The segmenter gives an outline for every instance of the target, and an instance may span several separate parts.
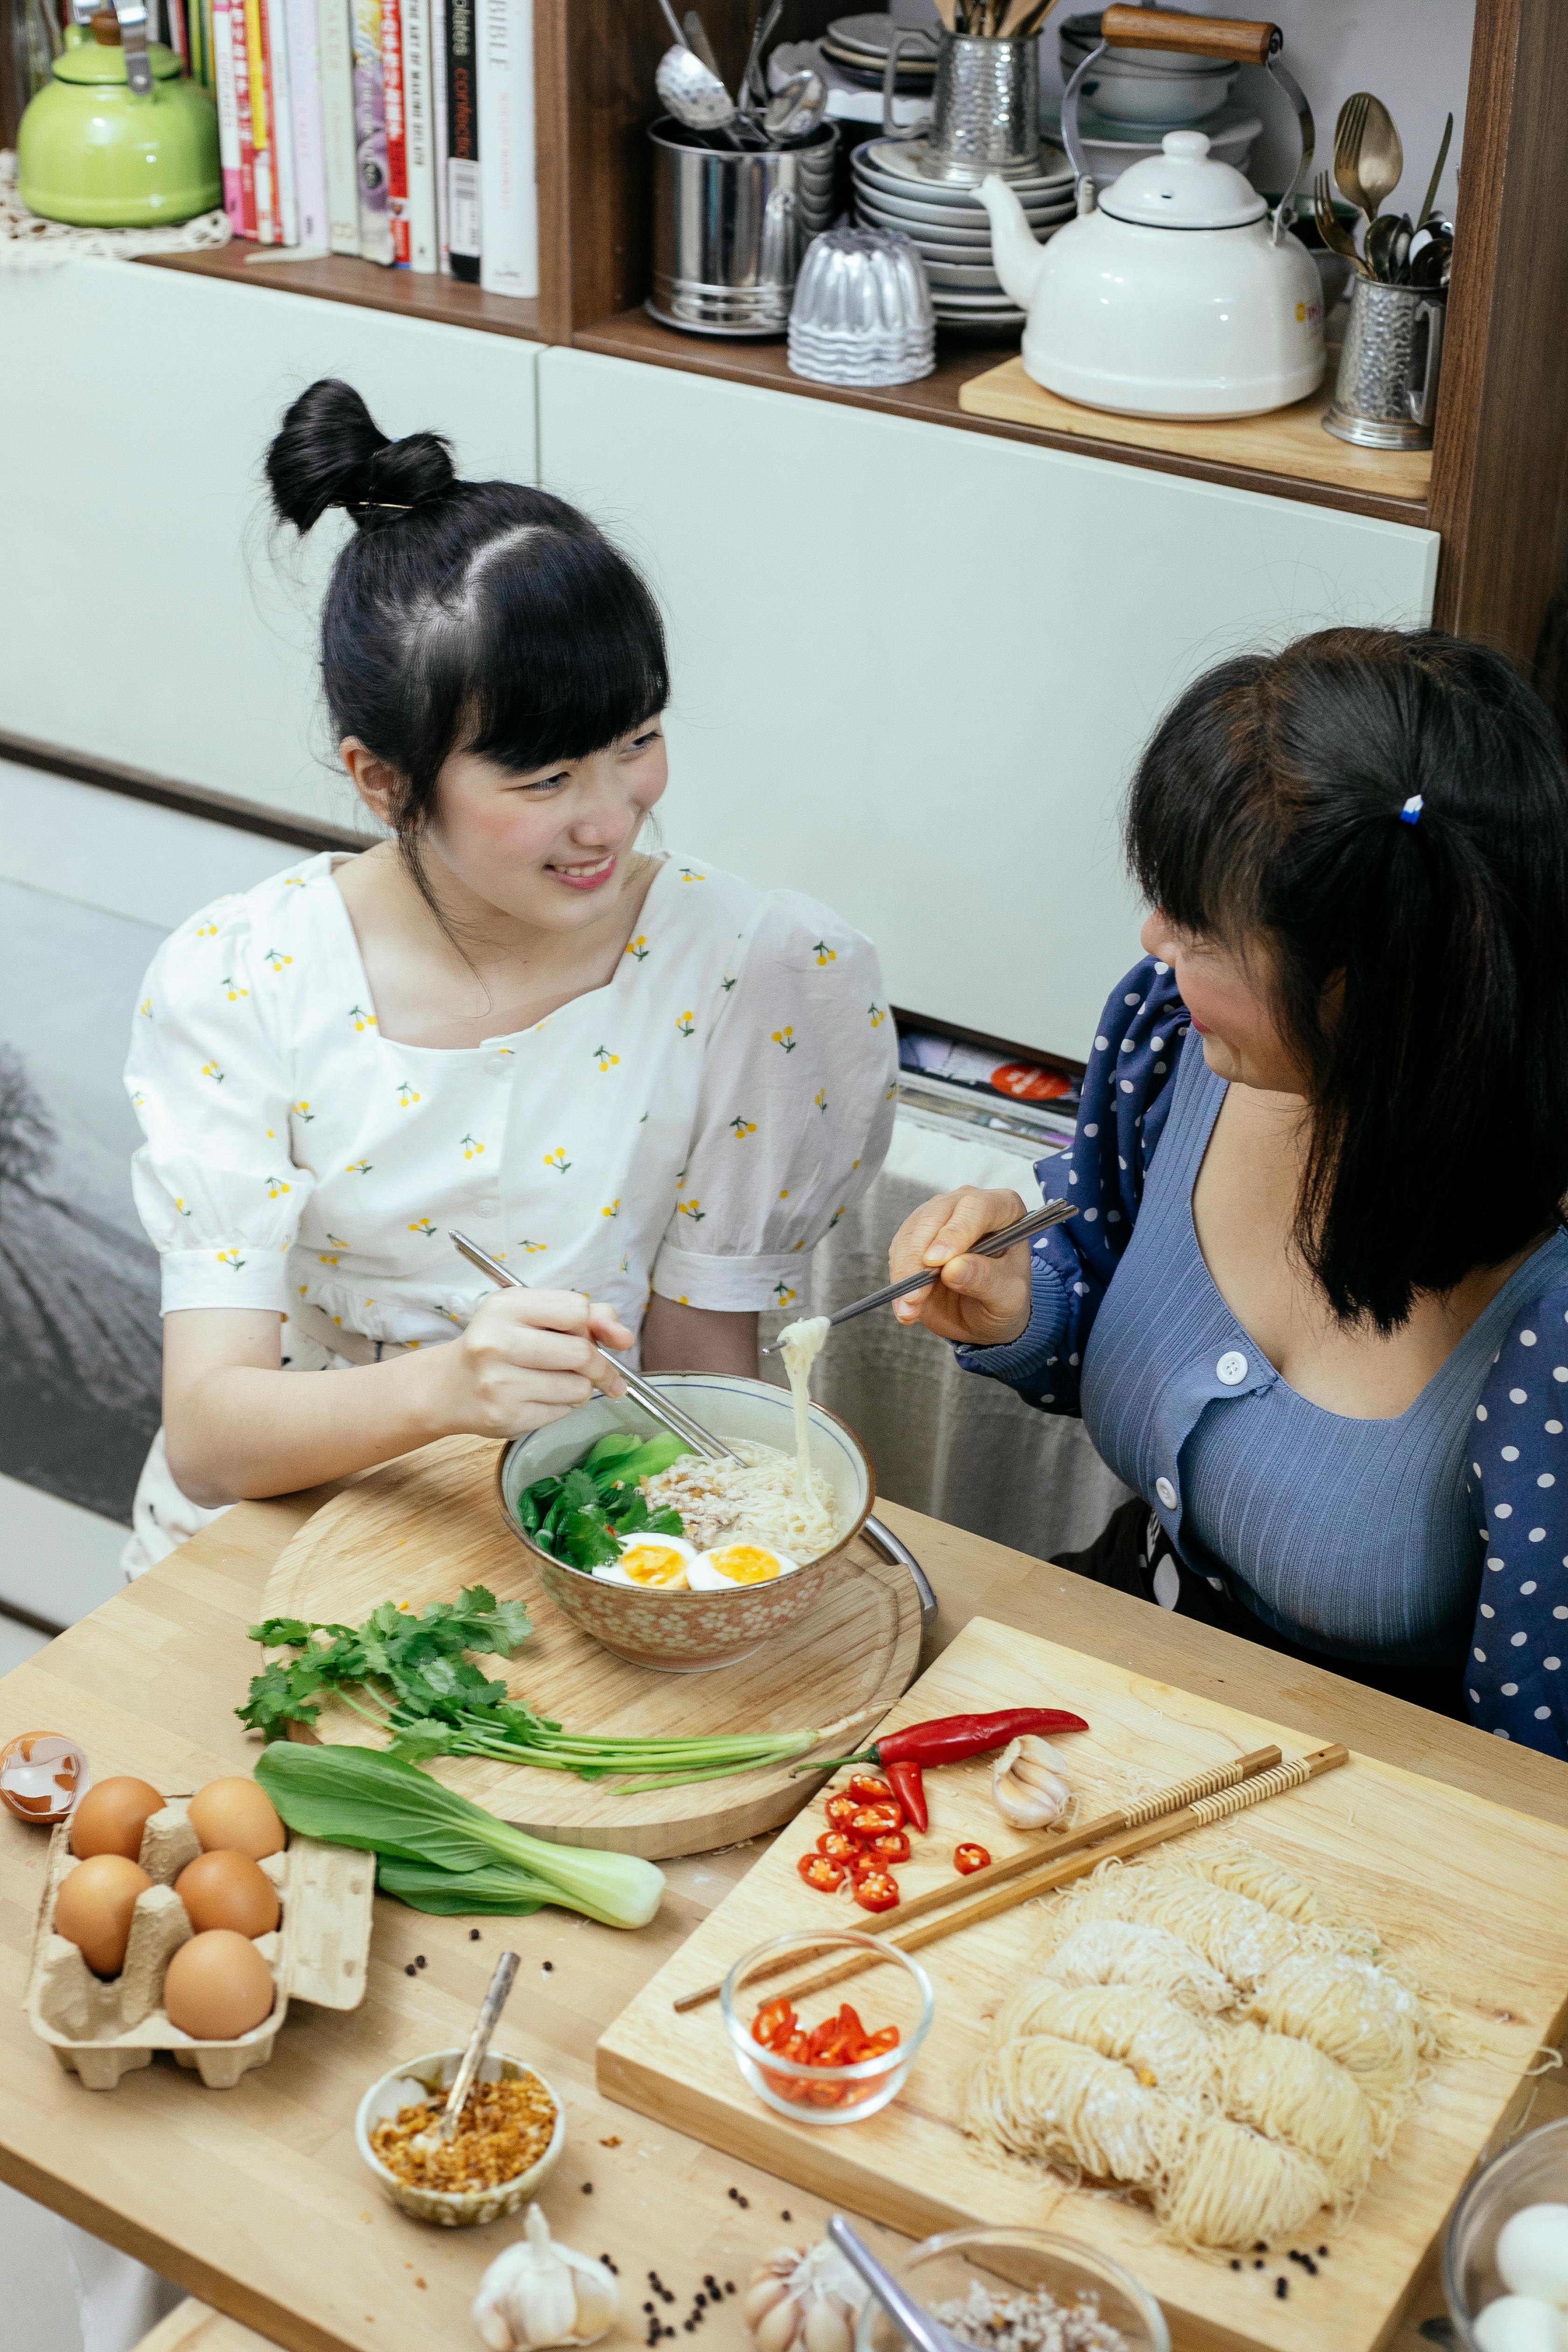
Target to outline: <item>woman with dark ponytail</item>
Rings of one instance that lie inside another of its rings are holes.
[[[877,1172],[891,1129],[893,1034],[871,945],[817,903],[641,845],[667,774],[661,715],[670,694],[663,625],[645,582],[590,520],[557,498],[519,484],[459,480],[438,434],[388,438],[347,383],[319,381],[292,404],[266,460],[277,515],[302,534],[337,510],[350,519],[321,617],[323,691],[344,768],[389,838],[360,856],[320,856],[192,917],[159,951],[142,992],[127,1077],[146,1138],[134,1166],[139,1209],[163,1260],[165,1424],[141,1485],[130,1566],[146,1566],[228,1501],[315,1485],[458,1431],[504,1438],[551,1422],[595,1392],[624,1389],[613,1353],[640,1348],[643,1364],[755,1373],[757,1311],[804,1297],[814,1244]],[[499,1294],[456,1253],[449,1229],[466,1229],[529,1285]],[[340,1370],[327,1388],[274,1377],[283,1368]]]
[[[1499,656],[1434,633],[1341,628],[1218,667],[1187,691],[1158,728],[1132,782],[1125,831],[1131,870],[1153,908],[1142,930],[1146,957],[1112,992],[1090,1059],[1074,1145],[1038,1168],[1046,1197],[1071,1199],[1080,1213],[1026,1250],[997,1260],[965,1254],[1021,1210],[1016,1195],[964,1192],[926,1203],[894,1241],[894,1276],[933,1268],[933,1286],[895,1310],[959,1344],[962,1361],[1049,1411],[1080,1412],[1102,1456],[1134,1492],[1094,1548],[1065,1563],[1131,1592],[1560,1756],[1568,1755],[1568,775],[1546,710]]]

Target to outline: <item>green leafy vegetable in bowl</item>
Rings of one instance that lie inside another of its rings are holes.
[[[254,1775],[289,1829],[303,1836],[376,1853],[380,1887],[419,1910],[438,1914],[529,1914],[546,1903],[577,1911],[612,1927],[637,1929],[657,1914],[665,1882],[662,1872],[642,1857],[542,1841],[500,1821],[483,1808],[395,1758],[363,1748],[293,1745],[278,1741],[258,1758]]]
[[[626,1433],[611,1433],[599,1439],[580,1463],[563,1475],[540,1478],[522,1492],[516,1506],[520,1525],[540,1548],[566,1565],[589,1573],[617,1559],[625,1538],[647,1533],[679,1536],[685,1531],[679,1513],[669,1507],[651,1509],[639,1482],[657,1475],[691,1450],[679,1437],[666,1433],[645,1441]]]

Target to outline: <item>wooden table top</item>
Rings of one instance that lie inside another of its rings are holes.
[[[401,2216],[368,2181],[353,2146],[353,2114],[366,2084],[399,2059],[463,2040],[498,1952],[510,1942],[524,1962],[500,2040],[542,2072],[567,2107],[567,2147],[541,2201],[558,2237],[618,2263],[627,2312],[610,2342],[642,2339],[647,2271],[658,2268],[676,2298],[658,2316],[679,2325],[705,2272],[739,2285],[773,2246],[820,2235],[826,2211],[817,2200],[600,2098],[593,2082],[595,2037],[762,1850],[756,1845],[671,1864],[663,1910],[647,1930],[625,1935],[552,1909],[517,1921],[437,1919],[378,1900],[367,1999],[353,2015],[293,2010],[273,2062],[224,2094],[157,2063],[109,2094],[89,2094],[32,2034],[20,2009],[46,1840],[7,1816],[0,1824],[0,2179],[163,2272],[218,2311],[291,2352],[442,2352],[477,2341],[467,2313],[480,2272],[518,2225],[440,2232]],[[134,1771],[170,1790],[251,1767],[256,1748],[232,1715],[255,1663],[247,1637],[272,1559],[329,1490],[237,1508],[0,1682],[0,1740],[29,1728],[66,1731],[81,1739],[99,1775]],[[927,1656],[981,1612],[1172,1684],[1257,1709],[1317,1743],[1333,1739],[1541,1817],[1568,1824],[1568,1767],[1157,1610],[892,1505],[885,1515],[922,1559],[942,1602]],[[710,2346],[744,2347],[737,2301],[709,2330]],[[241,2343],[238,2331],[215,2330],[205,2345]],[[1410,2321],[1441,2303],[1423,2294]]]

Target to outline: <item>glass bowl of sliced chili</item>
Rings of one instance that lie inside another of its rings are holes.
[[[848,1927],[807,1930],[779,1937],[745,1953],[730,1970],[720,1997],[723,2021],[744,2081],[769,2107],[796,2122],[821,2125],[852,2123],[875,2113],[899,2095],[931,2026],[935,2000],[930,1978],[915,1960],[879,1937]],[[838,1981],[819,1983],[856,1958],[875,1963]]]

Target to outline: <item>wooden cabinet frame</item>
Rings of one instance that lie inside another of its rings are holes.
[[[1476,0],[1455,267],[1430,490],[1424,499],[1382,495],[1376,484],[1342,488],[1251,468],[1226,448],[1226,427],[1215,425],[1214,456],[1186,457],[972,416],[959,409],[959,387],[1002,355],[995,346],[948,350],[933,377],[896,390],[845,393],[792,377],[782,344],[721,343],[661,329],[645,315],[649,177],[644,128],[654,113],[653,70],[668,35],[656,0],[534,0],[542,288],[537,302],[513,302],[460,284],[342,260],[250,268],[236,249],[153,264],[552,342],[1023,441],[1431,527],[1442,537],[1436,616],[1441,626],[1487,638],[1532,670],[1549,604],[1563,575],[1568,481],[1568,0]],[[749,33],[752,0],[705,0],[704,16],[726,74],[738,77]],[[843,0],[791,0],[784,33],[802,38],[821,30]],[[9,66],[11,0],[0,0],[0,78]],[[0,132],[6,129],[6,89],[0,79]]]

